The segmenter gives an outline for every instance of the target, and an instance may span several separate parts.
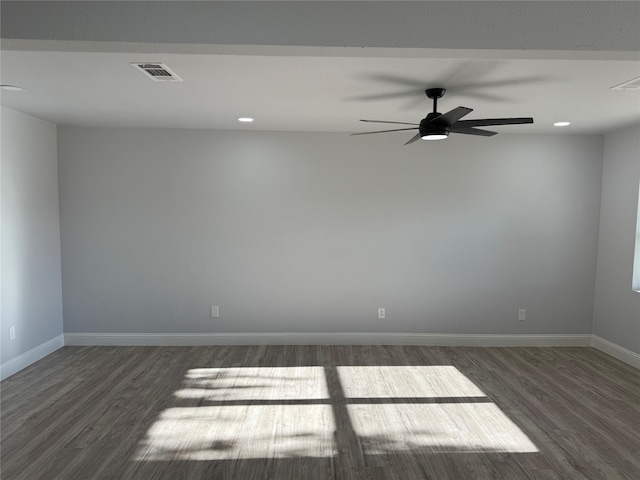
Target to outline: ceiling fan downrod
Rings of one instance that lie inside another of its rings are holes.
[[[425,90],[425,94],[426,94],[428,98],[433,100],[433,113],[437,113],[437,102],[438,98],[440,98],[445,94],[446,90],[447,89],[441,88],[430,88]]]

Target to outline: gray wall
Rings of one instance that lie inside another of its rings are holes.
[[[594,334],[630,350],[640,354],[640,293],[632,291],[632,282],[638,201],[638,191],[640,180],[640,126],[633,126],[606,136],[605,141],[602,186],[602,197],[594,310]]]
[[[1,111],[2,235],[1,264],[2,273],[0,334],[1,340],[1,362],[4,363],[62,334],[63,329],[62,312],[59,211],[58,202],[57,152],[56,125],[3,107]],[[12,341],[8,337],[11,325],[16,327],[16,339]]]
[[[446,141],[403,145],[406,135],[353,137],[343,134],[247,132],[59,127],[59,163],[65,332],[163,333],[182,332],[354,332],[499,333],[591,333],[602,163],[602,137],[589,136],[498,136],[491,139],[454,136]],[[209,318],[209,305],[220,305],[221,318]],[[517,308],[528,308],[528,320],[517,322]],[[376,307],[387,307],[387,319],[378,320]]]

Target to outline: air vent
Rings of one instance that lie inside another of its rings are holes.
[[[640,77],[638,77],[633,79],[612,87],[609,89],[614,90],[640,90]]]
[[[161,82],[180,82],[183,80],[170,70],[167,66],[162,63],[131,63],[132,66],[140,71],[153,80]]]

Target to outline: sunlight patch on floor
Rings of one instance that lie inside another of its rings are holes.
[[[538,452],[537,448],[521,430],[493,403],[451,403],[449,404],[402,404],[348,405],[348,410],[352,425],[365,454],[370,455],[390,454],[417,450],[427,453],[482,452]]]
[[[536,446],[475,384],[454,366],[386,366],[198,368],[188,370],[182,386],[172,397],[175,405],[163,411],[140,444],[134,460],[144,461],[194,460],[205,461],[268,458],[329,457],[338,455],[337,444],[355,436],[365,455],[382,455],[402,453],[423,454],[449,452],[538,452]]]
[[[147,433],[146,438],[137,455],[137,460],[214,460],[260,458],[325,457],[334,455],[335,451],[333,436],[335,425],[323,367],[296,367],[197,368],[188,370],[181,389],[173,393],[179,403],[194,402],[192,407],[176,407],[165,410]],[[324,404],[307,405],[322,400]]]
[[[438,366],[341,366],[337,368],[345,395],[349,398],[431,398],[480,397],[485,399],[486,395],[454,366],[436,365]]]
[[[327,399],[329,397],[323,367],[306,366],[308,367],[260,367],[230,368],[206,368],[190,369],[185,376],[184,388],[175,392],[175,397],[187,399],[199,399],[213,401],[246,400],[254,399],[269,400]]]
[[[172,408],[165,410],[147,433],[147,437],[136,456],[136,460],[154,461],[163,460],[187,460],[200,461],[267,458],[329,457],[336,454],[333,436],[335,427],[331,405],[235,405],[231,406]]]
[[[521,430],[470,380],[454,366],[342,366],[337,368],[342,386],[348,403],[347,407],[352,427],[366,455],[387,454],[418,449],[430,452],[538,452],[537,448]]]

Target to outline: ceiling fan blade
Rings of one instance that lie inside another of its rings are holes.
[[[416,126],[420,124],[416,123],[401,122],[393,121],[388,121],[372,120],[360,119],[361,122],[378,123],[400,124],[409,125],[414,125]]]
[[[412,143],[421,138],[421,133],[417,133],[417,134],[404,144],[404,145],[408,145],[408,144]]]
[[[414,98],[418,97],[421,92],[418,88],[418,90],[409,90],[396,92],[376,94],[358,95],[347,97],[347,100],[352,101],[361,101],[380,100],[384,100],[400,98]]]
[[[448,112],[433,119],[431,122],[436,124],[450,126],[457,122],[459,119],[473,111],[474,110],[466,107],[460,106]]]
[[[424,90],[425,86],[425,79],[414,79],[391,74],[382,73],[384,74],[373,74],[367,75],[368,79],[383,83],[394,85],[398,85],[411,88],[418,89],[417,91]]]
[[[523,117],[519,118],[504,118],[488,119],[466,120],[459,121],[453,124],[451,128],[464,127],[472,127],[498,125],[528,124],[533,123],[533,118],[529,117]]]
[[[349,135],[353,136],[358,135],[372,134],[383,133],[399,131],[416,130],[419,128],[417,127],[409,127],[411,128],[406,128],[396,129],[377,131],[353,133]]]
[[[451,128],[449,133],[454,133],[474,135],[481,136],[492,136],[497,134],[499,132],[495,132],[481,129],[466,127],[461,128]]]

